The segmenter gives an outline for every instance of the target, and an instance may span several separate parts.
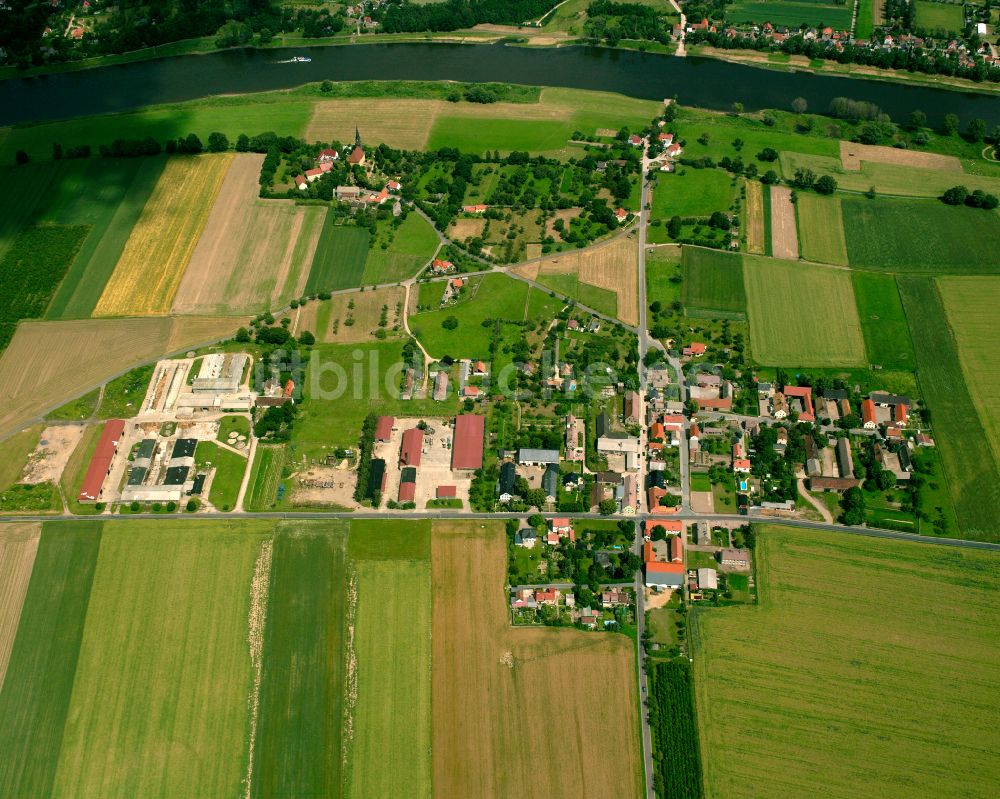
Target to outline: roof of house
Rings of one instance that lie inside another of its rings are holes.
[[[437,487],[436,492],[436,497],[440,499],[443,498],[455,498],[457,495],[457,487],[453,485],[442,485]]]
[[[516,479],[516,467],[512,462],[506,461],[501,465],[500,470],[499,488],[501,494],[513,492]]]
[[[667,563],[655,561],[649,561],[645,566],[647,574],[651,573],[668,574],[682,574],[686,571],[682,564],[674,563]]]
[[[94,500],[99,496],[105,478],[110,468],[119,441],[124,432],[125,424],[124,420],[110,420],[105,425],[99,438],[98,443],[87,470],[78,497],[79,501]]]
[[[376,440],[381,441],[386,441],[390,440],[392,430],[395,420],[393,416],[380,416],[377,421],[375,435]]]
[[[412,466],[419,466],[420,464],[423,441],[423,431],[418,428],[412,428],[403,432],[400,454],[400,464]]]
[[[357,144],[348,157],[348,163],[353,164],[360,164],[365,158],[364,148]]]
[[[414,500],[415,496],[415,483],[400,483],[398,494],[398,501],[403,502],[410,502]]]
[[[672,561],[681,561],[683,557],[683,540],[681,536],[674,536],[670,538],[670,552]]]
[[[485,426],[485,417],[472,414],[461,414],[456,417],[452,455],[452,469],[478,469],[482,467]]]
[[[875,409],[875,405],[872,399],[869,398],[862,401],[861,406],[863,423],[876,423]]]
[[[523,463],[527,462],[551,464],[549,463],[559,463],[559,450],[555,449],[522,448],[518,450],[518,461]]]

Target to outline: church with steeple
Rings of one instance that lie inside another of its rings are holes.
[[[355,143],[354,148],[347,159],[347,163],[351,165],[358,165],[363,166],[366,160],[359,129],[356,126]]]

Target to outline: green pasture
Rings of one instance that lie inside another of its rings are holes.
[[[725,171],[717,169],[697,169],[689,167],[679,167],[676,173],[662,173],[658,175],[653,193],[651,217],[665,221],[674,216],[685,217],[706,217],[717,211],[729,212],[734,196],[735,190],[731,176]]]
[[[770,22],[774,25],[798,28],[801,23],[814,27],[830,26],[838,30],[848,30],[851,24],[852,10],[851,6],[829,4],[817,2],[786,2],[782,0],[775,0],[771,2],[748,2],[738,0],[726,9],[726,19],[732,23],[759,23]]]
[[[953,35],[961,33],[964,28],[963,4],[959,3],[928,2],[927,0],[914,0],[915,14],[915,23],[917,28],[932,34],[936,31],[941,30]]]
[[[847,265],[847,255],[840,201],[838,197],[824,196],[809,192],[802,192],[797,195],[796,209],[801,256],[807,260],[836,265]]]
[[[560,294],[567,296],[592,309],[611,317],[617,316],[617,296],[615,292],[587,284],[580,281],[577,273],[540,273],[536,281],[540,284],[552,289]]]
[[[449,116],[442,114],[436,119],[430,132],[427,149],[433,151],[445,147],[456,148],[463,152],[482,153],[488,150],[498,150],[502,152],[519,151],[542,153],[558,151],[565,147],[574,130],[572,122],[556,120],[497,119],[461,116]]]
[[[221,512],[235,509],[240,487],[247,467],[247,459],[239,454],[210,441],[200,441],[197,446],[196,459],[198,468],[206,470],[212,468],[216,470],[212,480],[208,499]]]
[[[400,559],[404,560],[425,559],[430,557],[430,546],[431,524],[429,520],[376,520],[354,519],[351,524],[347,547],[348,557],[354,560]]]
[[[389,239],[381,227],[375,240],[371,243],[365,264],[361,283],[365,285],[377,285],[411,278],[432,258],[438,247],[439,240],[433,227],[424,217],[415,212],[411,212]],[[381,246],[383,241],[388,245],[385,249]]]
[[[915,369],[916,360],[912,345],[909,326],[902,306],[895,278],[889,275],[855,271],[851,275],[857,307],[869,362],[887,369]]]
[[[714,311],[719,312],[744,314],[747,307],[747,298],[744,282],[742,257],[738,254],[700,248],[684,247],[682,251],[682,261],[683,279],[681,295],[687,312],[697,311],[701,314],[710,314]]]
[[[357,287],[361,285],[369,249],[370,235],[367,229],[352,225],[337,225],[335,216],[331,213],[327,213],[313,259],[306,285],[306,293],[310,294]]]

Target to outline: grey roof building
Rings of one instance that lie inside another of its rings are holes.
[[[518,462],[525,465],[546,465],[559,463],[559,450],[549,449],[545,449],[524,448],[518,450]]]

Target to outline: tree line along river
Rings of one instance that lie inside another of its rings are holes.
[[[614,92],[645,99],[676,97],[679,103],[723,110],[740,101],[748,112],[765,108],[788,108],[793,97],[805,97],[812,112],[826,112],[833,97],[843,96],[876,104],[898,122],[915,109],[923,110],[934,125],[947,113],[957,114],[963,123],[977,117],[991,125],[1000,124],[1000,96],[888,82],[771,70],[718,60],[579,46],[542,49],[497,45],[472,45],[433,43],[401,43],[265,50],[234,50],[183,56],[25,78],[13,78],[0,82],[0,125],[71,118],[217,95],[285,89],[318,80],[446,80],[543,85]],[[292,55],[308,55],[312,62],[286,63]]]

